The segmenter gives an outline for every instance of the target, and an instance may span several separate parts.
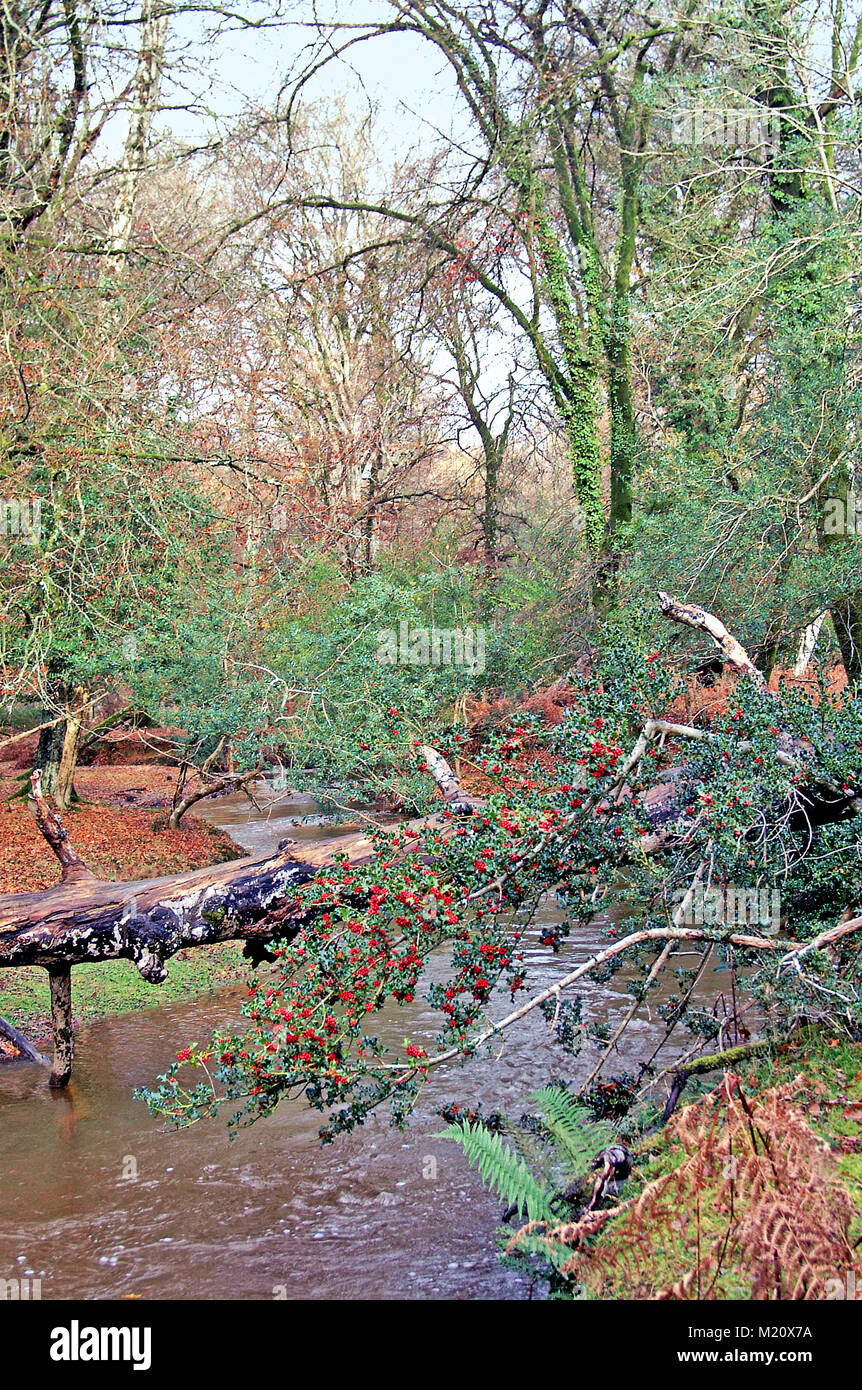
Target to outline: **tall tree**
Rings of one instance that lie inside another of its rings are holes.
[[[297,83],[297,94],[326,63],[364,42],[396,33],[415,34],[444,56],[477,140],[471,168],[458,170],[456,195],[427,196],[423,204],[393,206],[369,197],[352,204],[409,226],[443,257],[464,265],[488,294],[507,310],[515,330],[529,341],[564,430],[590,552],[598,560],[612,551],[616,531],[630,518],[634,423],[629,342],[631,277],[638,228],[640,184],[648,140],[650,114],[659,82],[676,64],[697,10],[692,1],[681,18],[669,18],[651,4],[633,14],[631,7],[585,9],[548,0],[532,4],[440,4],[423,0],[391,0],[392,18],[379,24],[335,26]],[[610,405],[611,442],[605,459],[598,427],[604,398]],[[310,205],[344,205],[343,200],[322,193]],[[604,498],[605,463],[609,477],[609,503]]]

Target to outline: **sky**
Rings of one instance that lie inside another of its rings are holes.
[[[316,101],[348,97],[348,107],[361,116],[376,107],[375,146],[383,164],[439,143],[440,134],[467,146],[470,141],[469,119],[447,65],[429,43],[413,35],[390,34],[354,46],[347,57],[327,64],[306,89],[307,100]],[[204,41],[204,18],[189,14],[176,19],[170,38],[176,61],[165,74],[161,101],[187,107],[191,90],[195,95],[194,109],[162,112],[155,129],[192,145],[204,145],[218,133],[226,133],[231,123],[249,104],[274,110],[279,91],[301,60],[304,47],[315,35],[308,27],[291,24],[275,28],[248,30],[222,35],[215,46]],[[496,347],[488,350],[482,382],[489,390],[504,388],[512,364],[495,337]],[[384,0],[335,0],[351,21],[392,15]],[[315,12],[315,0],[294,0],[293,14],[305,18]],[[246,0],[246,11],[269,11],[267,0]],[[442,372],[449,362],[441,359],[437,366]]]
[[[249,101],[259,106],[274,105],[281,87],[313,33],[296,22],[274,28],[254,29],[222,35],[216,45],[208,45],[203,39],[203,17],[193,14],[175,20],[171,38],[175,62],[168,70],[162,95],[178,104],[187,104],[189,87],[196,93],[198,110],[165,112],[160,128],[187,142],[198,143],[241,112]],[[328,64],[306,89],[309,99],[318,100],[346,94],[358,113],[364,113],[372,103],[379,111],[378,133],[394,157],[433,142],[438,131],[464,139],[468,127],[449,72],[429,44],[411,35],[392,34],[354,46],[347,57]],[[344,0],[339,9],[353,21],[387,13],[385,4],[357,4],[355,0]],[[314,13],[313,0],[299,0],[293,11],[298,20]],[[267,11],[266,0],[252,0],[250,10]]]

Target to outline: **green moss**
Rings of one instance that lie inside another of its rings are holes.
[[[168,963],[168,979],[160,986],[153,986],[144,981],[132,963],[124,960],[77,965],[72,974],[74,1019],[83,1023],[105,1017],[163,1005],[207,993],[248,974],[248,962],[243,959],[241,942],[229,942],[179,952]],[[37,966],[0,972],[0,1014],[32,1038],[47,1035],[50,1010],[47,972]]]

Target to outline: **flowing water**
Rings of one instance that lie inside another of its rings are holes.
[[[39,1278],[42,1299],[87,1298],[524,1298],[530,1291],[524,1278],[499,1266],[494,1238],[501,1212],[452,1143],[432,1136],[445,1125],[435,1111],[453,1101],[519,1113],[526,1095],[555,1075],[585,1076],[596,1058],[592,1049],[573,1062],[552,1046],[538,1010],[509,1031],[498,1058],[436,1071],[410,1127],[403,1136],[381,1117],[323,1150],[316,1139],[320,1115],[287,1105],[230,1141],[223,1122],[210,1122],[179,1133],[163,1132],[132,1090],[152,1081],[184,1043],[199,1041],[236,1018],[243,989],[233,986],[196,1000],[107,1019],[84,1027],[77,1036],[74,1081],[65,1093],[52,1094],[42,1068],[18,1063],[0,1068],[0,1278]],[[317,841],[344,832],[322,821],[309,800],[279,800],[255,809],[238,795],[212,803],[204,813],[251,853],[273,849],[284,836]],[[604,941],[598,927],[577,930],[555,958],[538,944],[538,923],[525,950],[533,985],[551,983]],[[419,997],[411,1005],[384,1011],[374,1029],[383,1038],[432,1037],[437,1018]],[[614,1025],[626,1007],[624,976],[586,986],[586,1018]],[[636,1020],[624,1036],[612,1070],[632,1068],[661,1038],[660,1023]],[[557,910],[550,904],[542,912],[547,923]]]

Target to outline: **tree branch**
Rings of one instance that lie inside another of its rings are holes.
[[[49,807],[42,793],[42,771],[37,769],[32,773],[31,782],[33,797],[35,803],[34,818],[38,828],[62,866],[62,883],[99,881],[83,862],[69,841],[67,832],[59,815]]]
[[[713,640],[732,669],[751,677],[761,686],[765,688],[765,680],[744,648],[719,619],[698,605],[683,603],[664,591],[659,591],[658,596],[662,614],[672,620],[708,634]]]

